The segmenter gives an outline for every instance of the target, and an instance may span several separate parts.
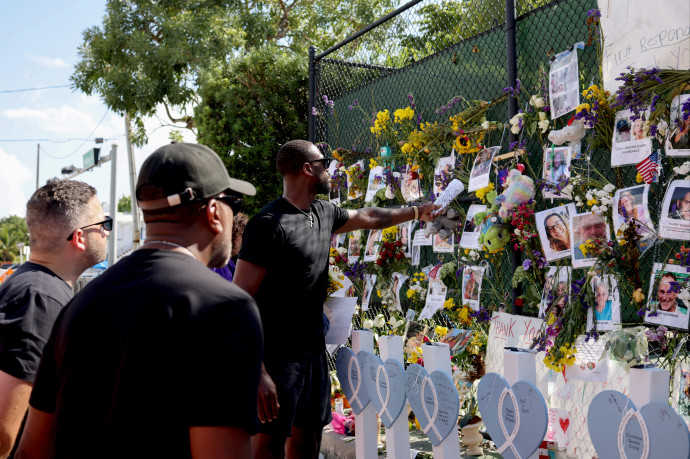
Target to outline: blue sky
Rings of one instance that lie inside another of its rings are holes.
[[[53,86],[69,85],[69,78],[78,59],[77,50],[82,41],[82,31],[92,26],[100,25],[105,11],[105,0],[82,0],[67,2],[38,0],[29,2],[5,2],[1,21],[3,37],[0,41],[0,53],[3,63],[0,73],[0,187],[2,194],[0,201],[0,218],[12,215],[24,216],[26,202],[36,188],[36,168],[37,144],[40,144],[40,168],[38,172],[39,186],[43,185],[49,178],[61,176],[61,168],[70,165],[81,167],[83,153],[96,146],[92,138],[99,137],[108,138],[102,147],[102,154],[109,152],[113,143],[118,143],[117,196],[130,195],[123,118],[106,107],[97,96],[89,97],[68,87],[35,91],[6,93],[2,91]],[[158,147],[168,142],[169,126],[161,127],[161,121],[154,117],[146,122],[149,133],[149,144],[141,149],[135,148],[135,161],[138,170],[144,158]],[[102,203],[110,200],[110,162],[92,171],[84,173],[77,178],[95,186]],[[194,141],[193,134],[185,135],[185,140]]]

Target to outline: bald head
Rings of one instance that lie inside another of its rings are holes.
[[[305,162],[318,158],[321,155],[319,149],[311,142],[304,140],[293,140],[287,142],[281,146],[277,154],[276,163],[277,168],[281,176],[292,175],[298,174],[302,168]]]

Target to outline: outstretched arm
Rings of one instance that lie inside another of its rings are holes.
[[[360,229],[381,229],[390,227],[417,218],[417,219],[427,221],[433,220],[432,211],[439,207],[430,202],[419,206],[399,208],[389,208],[369,207],[356,210],[348,210],[348,219],[346,223],[335,231],[336,235]]]

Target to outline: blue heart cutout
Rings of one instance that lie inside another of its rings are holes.
[[[667,404],[655,402],[644,405],[641,409],[637,410],[633,402],[625,395],[617,391],[607,390],[597,394],[591,402],[587,416],[590,438],[600,458],[621,457],[621,448],[628,459],[645,457],[651,459],[690,458],[690,434],[682,417]]]
[[[411,364],[405,372],[405,385],[407,398],[423,432],[428,436],[433,446],[438,446],[453,430],[457,423],[459,411],[459,396],[451,377],[440,371],[433,371],[430,376],[425,368],[418,364]]]
[[[496,373],[488,373],[480,380],[477,391],[477,399],[478,407],[485,425],[500,454],[506,459],[526,459],[538,449],[546,434],[548,426],[548,412],[546,404],[542,395],[535,385],[525,381],[518,381],[510,387],[504,378]]]
[[[364,381],[371,400],[382,422],[386,428],[391,427],[402,411],[406,402],[404,369],[400,363],[393,359],[387,359],[385,363],[376,355],[362,350],[357,357],[364,356]]]
[[[356,356],[350,348],[342,347],[338,351],[336,357],[336,367],[337,375],[344,393],[355,414],[360,414],[368,404],[370,400],[363,378],[365,373],[364,364],[365,357],[362,350]]]

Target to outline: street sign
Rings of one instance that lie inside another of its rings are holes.
[[[83,156],[83,168],[86,169],[93,166],[98,165],[99,160],[100,148],[93,148],[85,153]]]

